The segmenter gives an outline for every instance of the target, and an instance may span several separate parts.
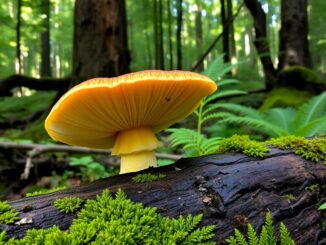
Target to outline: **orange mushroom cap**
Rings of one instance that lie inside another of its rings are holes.
[[[185,71],[167,71],[149,70],[127,74],[113,78],[95,78],[84,82],[74,87],[61,97],[52,109],[45,122],[45,127],[50,136],[55,140],[71,145],[83,146],[87,147],[103,149],[108,149],[113,147],[118,133],[128,129],[143,128],[150,128],[155,134],[191,114],[199,104],[202,98],[214,92],[217,88],[215,82],[205,76],[196,73]]]

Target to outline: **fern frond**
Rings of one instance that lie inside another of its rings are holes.
[[[248,244],[245,237],[244,236],[238,229],[235,229],[235,237],[237,241],[237,244],[240,245],[248,245]]]
[[[223,108],[237,114],[248,117],[258,119],[263,119],[264,115],[264,114],[250,107],[245,106],[231,103],[224,103],[223,106]]]
[[[319,118],[312,121],[311,121],[302,127],[296,129],[296,131],[292,133],[295,135],[307,137],[311,137],[319,134],[322,133],[326,132],[326,116]]]
[[[285,131],[281,128],[270,123],[266,121],[252,118],[250,118],[239,116],[232,115],[224,118],[218,122],[222,124],[224,123],[229,124],[244,125],[242,124],[247,125],[255,129],[255,130],[263,132],[268,134],[272,136],[282,136],[287,135],[287,132]]]
[[[219,55],[214,59],[203,73],[205,75],[212,79],[214,81],[216,81],[218,79],[219,75],[221,72],[218,70],[221,70],[224,65],[223,55]]]
[[[324,115],[326,111],[326,91],[318,96],[314,97],[309,101],[305,104],[299,108],[297,116],[295,119],[295,125],[300,126],[304,126],[308,124],[311,121],[321,116],[319,115]]]
[[[293,129],[292,124],[294,118],[296,114],[296,110],[292,108],[275,108],[268,110],[266,113],[266,117],[267,121],[277,126],[278,126],[290,134],[291,133]]]
[[[219,137],[215,137],[213,138],[207,139],[200,144],[200,148],[202,153],[206,155],[207,154],[212,154],[217,152],[218,147],[220,143],[223,138]]]
[[[219,90],[215,93],[209,96],[204,99],[204,104],[206,104],[214,100],[222,98],[228,96],[236,95],[247,94],[247,92],[241,90],[233,89],[232,90],[228,90],[220,91]]]
[[[280,233],[281,245],[295,245],[295,243],[291,238],[290,234],[287,229],[285,225],[282,223],[280,223]]]
[[[225,86],[226,85],[231,85],[238,84],[240,81],[236,79],[225,79],[218,81],[218,86],[221,87]]]
[[[259,241],[256,231],[254,229],[251,224],[248,224],[248,235],[249,245],[258,245]]]
[[[205,107],[202,113],[202,117],[204,117],[210,114],[210,112],[220,108],[224,108],[224,105],[229,103],[215,103],[217,104],[212,104]]]
[[[269,243],[269,245],[276,245],[276,240],[274,230],[273,222],[270,212],[268,212],[266,216],[266,218],[265,225],[268,237]]]
[[[209,120],[214,119],[221,119],[228,118],[234,116],[233,114],[226,112],[219,112],[215,113],[212,113],[202,118],[202,123],[203,123]]]
[[[190,129],[182,128],[171,128],[166,130],[166,131],[172,133],[170,136],[172,146],[175,147],[175,146],[191,144],[197,141],[197,133],[194,131]]]

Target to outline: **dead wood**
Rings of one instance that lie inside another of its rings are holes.
[[[150,183],[136,184],[130,179],[138,173],[126,174],[105,179],[81,186],[46,195],[26,198],[11,202],[12,207],[21,213],[21,218],[32,218],[32,224],[20,225],[1,225],[0,229],[6,230],[10,237],[23,237],[27,229],[34,228],[46,228],[55,224],[64,230],[68,229],[75,214],[67,215],[62,214],[52,205],[56,199],[71,195],[78,196],[83,199],[92,199],[108,187],[113,193],[120,187],[134,202],[141,202],[146,206],[153,206],[158,208],[158,212],[165,216],[174,217],[181,215],[204,213],[202,225],[215,224],[215,239],[220,242],[232,234],[235,227],[242,231],[248,221],[258,230],[263,222],[267,211],[271,212],[276,224],[284,222],[297,244],[321,244],[326,237],[321,228],[322,214],[317,209],[319,204],[325,200],[326,165],[309,162],[287,151],[272,150],[265,159],[257,160],[240,154],[214,155],[179,160],[173,165],[141,172],[165,173],[167,178]],[[294,200],[289,200],[288,195],[293,195]],[[314,184],[316,188],[306,188]]]

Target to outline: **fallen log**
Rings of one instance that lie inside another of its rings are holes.
[[[115,192],[120,188],[125,192],[130,199],[136,202],[141,202],[146,206],[158,207],[158,212],[164,216],[175,217],[182,215],[204,213],[202,225],[215,225],[215,240],[221,243],[224,239],[233,234],[234,228],[243,229],[249,221],[257,230],[261,227],[267,211],[271,212],[275,225],[284,222],[296,244],[324,244],[326,236],[321,227],[322,215],[317,209],[321,202],[325,201],[326,165],[307,161],[287,151],[272,149],[265,159],[258,160],[240,154],[212,155],[195,158],[182,159],[170,166],[142,171],[141,173],[164,173],[166,177],[158,181],[140,184],[134,183],[131,178],[139,173],[126,174],[104,179],[78,187],[46,195],[25,198],[11,202],[12,207],[21,213],[20,218],[32,219],[32,223],[23,225],[0,225],[0,229],[5,230],[9,237],[23,237],[27,229],[34,228],[46,228],[55,224],[64,230],[68,229],[76,214],[65,215],[59,212],[52,204],[56,199],[73,195],[84,199],[93,199],[105,189]]]

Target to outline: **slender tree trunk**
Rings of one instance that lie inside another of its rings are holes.
[[[173,70],[173,54],[172,37],[172,25],[171,6],[171,0],[167,0],[168,17],[168,29],[169,45],[169,66],[170,70]]]
[[[164,60],[164,48],[163,35],[163,11],[162,0],[159,0],[158,7],[158,11],[159,17],[158,22],[159,40],[159,63],[160,69],[164,70],[165,69]]]
[[[225,0],[220,0],[221,6],[221,19],[223,30],[222,47],[224,48],[222,48],[224,56],[223,55],[225,64],[230,62],[229,47],[229,30],[230,30],[227,17],[226,18],[226,13]]]
[[[197,55],[197,59],[199,60],[201,56],[203,47],[203,40],[202,21],[202,15],[201,2],[200,0],[196,0],[195,22],[196,40]],[[203,62],[200,62],[197,69],[199,70],[197,71],[203,71],[204,69],[204,67]]]
[[[311,67],[311,62],[309,50],[308,45],[308,23],[307,4],[307,0],[281,0],[281,19],[280,42],[279,61],[278,70],[282,69],[289,66],[298,65],[309,67]]]
[[[20,44],[21,38],[21,10],[22,0],[18,0],[17,3],[17,15],[16,32],[16,60],[15,64],[16,72],[17,74],[21,74],[21,65],[22,67],[21,60],[21,42]]]
[[[234,27],[234,23],[230,21],[233,15],[233,7],[232,0],[227,0],[227,14],[228,22],[230,22],[229,27],[229,33],[230,47],[229,52],[230,50],[230,57],[232,62],[235,62],[236,58],[236,47],[235,38]],[[235,72],[236,71],[233,71],[233,75]]]
[[[266,19],[266,15],[259,1],[257,0],[244,0],[245,4],[251,13],[253,17],[254,21],[254,25],[255,37],[254,43],[260,58],[263,68],[265,76],[267,90],[269,90],[274,86],[276,79],[276,72],[270,55],[270,51],[269,44],[267,40],[267,32]]]
[[[128,48],[126,11],[125,4],[125,0],[77,0],[75,4],[74,35],[74,56],[73,73],[72,80],[77,83],[93,77],[110,77],[120,75],[129,72],[130,56]]]
[[[46,16],[43,20],[42,26],[44,30],[41,34],[41,70],[40,75],[43,77],[48,76],[49,78],[52,74],[51,70],[50,51],[50,0],[41,0],[41,7],[42,13],[45,17]]]
[[[183,15],[182,6],[182,0],[177,0],[177,31],[176,35],[177,45],[177,68],[178,70],[182,70],[182,47],[181,40],[182,22],[182,13]]]

